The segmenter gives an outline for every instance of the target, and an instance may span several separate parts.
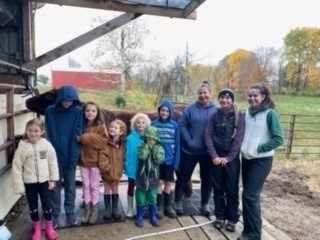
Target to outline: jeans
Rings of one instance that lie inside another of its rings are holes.
[[[59,167],[59,172],[60,178],[56,185],[51,191],[51,198],[53,209],[53,217],[58,218],[60,214],[61,210],[61,199],[62,181],[63,179],[64,185],[65,199],[64,204],[64,208],[67,216],[70,215],[74,215],[75,204],[76,194],[76,183],[75,178],[76,168],[75,166],[73,167]]]
[[[242,235],[247,238],[251,240],[261,240],[261,233],[262,223],[260,203],[260,194],[261,194],[264,182],[271,170],[273,158],[271,155],[271,157],[267,157],[252,159],[248,160],[243,158],[242,161],[243,194],[242,196],[243,208],[243,221],[244,227]]]

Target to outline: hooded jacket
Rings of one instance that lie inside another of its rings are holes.
[[[159,104],[157,109],[159,116],[156,120],[150,124],[158,129],[158,135],[160,139],[160,143],[164,150],[165,154],[164,164],[169,165],[173,165],[174,169],[178,169],[180,160],[180,133],[178,123],[172,120],[173,108],[173,104],[167,99],[162,99]],[[160,108],[164,106],[169,109],[169,114],[168,118],[164,119],[160,118]]]
[[[82,109],[79,105],[80,102],[78,97],[77,90],[73,86],[69,85],[64,85],[59,89],[57,99],[55,104],[50,106],[46,109],[45,116],[45,126],[48,139],[52,144],[55,149],[57,154],[58,162],[59,167],[65,167],[70,166],[74,167],[77,165],[79,157],[81,144],[76,141],[76,137],[83,133],[84,124],[83,117],[83,113]],[[68,108],[64,108],[61,103],[66,100],[69,101],[73,101],[72,105]]]
[[[42,183],[46,181],[59,181],[59,174],[56,155],[55,151],[52,145],[44,138],[40,138],[36,143],[30,143],[29,141],[21,140],[17,149],[15,153],[12,165],[12,178],[13,188],[15,193],[21,193],[25,192],[25,183]]]
[[[203,106],[197,101],[187,106],[185,109],[184,109],[180,118],[179,123],[181,135],[181,147],[182,151],[192,155],[208,155],[204,140],[204,135],[207,121],[210,115],[217,110],[217,106],[213,102],[209,102],[208,106]]]
[[[85,132],[80,137],[80,141],[82,145],[81,148],[80,161],[79,165],[85,167],[98,167],[98,161],[100,153],[105,147],[106,149],[108,138],[107,129],[104,123],[102,122],[98,122],[98,124],[94,125],[90,122],[89,122],[86,127]]]

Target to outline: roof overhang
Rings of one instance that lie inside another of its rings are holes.
[[[196,19],[196,14],[195,10],[203,3],[207,0],[20,0],[36,3],[44,3],[69,6],[78,7],[92,8],[94,9],[119,11],[129,13],[137,13],[150,15],[163,16],[175,18]]]

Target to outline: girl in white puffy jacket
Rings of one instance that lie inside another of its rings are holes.
[[[55,182],[59,180],[59,174],[56,153],[51,143],[41,136],[44,134],[44,123],[39,119],[32,119],[27,122],[24,137],[19,143],[19,145],[15,153],[12,166],[12,179],[14,192],[17,194],[26,195],[29,207],[30,216],[33,223],[33,229],[32,240],[41,240],[41,225],[38,210],[38,196],[40,196],[41,203],[44,215],[45,223],[45,235],[49,240],[57,239],[57,234],[53,228],[52,221],[52,208],[51,203],[50,190],[55,187]]]

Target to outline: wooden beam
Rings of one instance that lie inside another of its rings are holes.
[[[34,76],[35,72],[26,68],[22,67],[19,66],[14,64],[10,63],[0,60],[0,65],[3,65],[4,66],[13,68],[23,73],[33,74]]]
[[[197,9],[202,3],[206,1],[207,0],[195,0],[191,2],[184,10],[184,14],[187,19],[190,16],[188,15],[193,16],[191,15],[196,14],[195,9]]]
[[[56,48],[44,54],[39,56],[33,60],[24,64],[23,66],[30,69],[35,70],[64,55],[71,52],[80,47],[108,33],[116,29],[141,16],[141,14],[125,13],[112,20],[97,27],[83,34],[64,44],[63,44]]]
[[[185,18],[195,20],[197,14],[193,13],[195,9],[190,7],[189,11],[189,15],[186,16],[184,9],[170,8],[152,5],[150,5],[123,3],[107,0],[102,1],[82,0],[21,0],[26,1],[44,3],[69,6],[91,8],[103,10],[109,10],[125,12],[130,13],[138,13],[150,15],[163,16],[173,18]],[[192,4],[193,7],[196,7],[200,4],[193,4],[193,2],[203,2],[207,0],[194,0],[188,5]]]

